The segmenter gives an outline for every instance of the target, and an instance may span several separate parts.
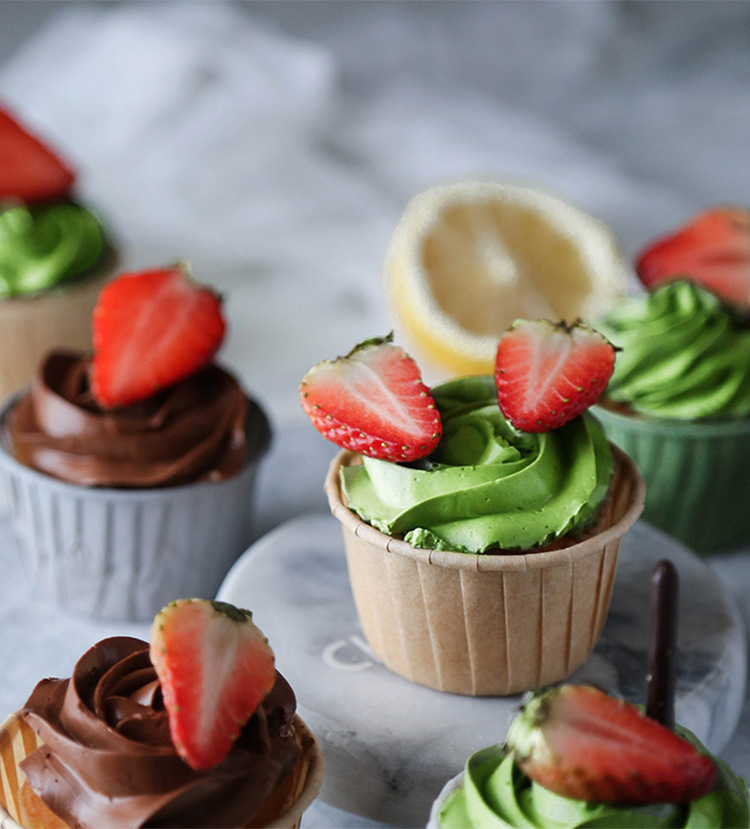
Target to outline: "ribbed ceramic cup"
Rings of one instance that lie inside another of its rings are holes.
[[[21,761],[42,744],[35,733],[18,712],[14,712],[0,726],[0,829],[53,829],[52,822],[57,820],[54,829],[68,825],[51,814],[26,784],[20,766]],[[295,734],[302,750],[296,765],[271,796],[272,802],[265,805],[272,818],[259,824],[269,829],[299,829],[304,811],[313,803],[321,788],[325,763],[317,740],[301,718],[295,714],[294,723]]]
[[[4,440],[6,418],[17,397],[13,397],[0,413],[0,473],[6,485],[6,498],[25,565],[33,585],[34,595],[66,609],[93,617],[123,620],[150,620],[169,601],[184,596],[212,599],[228,570],[252,540],[251,507],[258,464],[268,445],[267,437],[239,474],[223,481],[206,481],[174,487],[143,489],[94,488],[63,482],[16,462]],[[258,428],[269,429],[266,418]]]
[[[600,405],[592,409],[611,441],[634,459],[646,484],[645,520],[667,532],[697,552],[705,554],[739,547],[750,543],[750,478],[750,418],[698,421],[671,420],[617,413]]]
[[[332,513],[342,524],[351,585],[360,621],[371,648],[388,668],[412,681],[439,690],[476,696],[513,694],[561,680],[585,662],[599,638],[608,611],[620,540],[642,511],[645,487],[631,459],[613,447],[616,469],[596,531],[559,549],[523,554],[481,555],[420,549],[376,530],[347,508],[341,497],[339,467],[359,461],[359,455],[342,451],[332,462],[325,485]]]
[[[114,275],[119,260],[115,252],[111,249],[90,272],[70,282],[33,295],[11,297],[0,299],[0,400],[30,382],[47,352],[56,346],[86,351],[91,349],[91,316],[100,291],[106,282]]]

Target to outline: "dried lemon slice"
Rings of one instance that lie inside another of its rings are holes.
[[[387,296],[396,327],[416,356],[430,364],[422,367],[441,377],[492,372],[498,337],[516,318],[564,320],[593,317],[608,309],[626,291],[627,271],[612,232],[604,223],[553,196],[528,187],[485,181],[464,181],[427,189],[410,201],[397,225],[386,252],[384,270]]]

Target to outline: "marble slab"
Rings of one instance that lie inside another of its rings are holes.
[[[350,591],[339,524],[328,515],[309,515],[290,520],[261,539],[237,562],[219,591],[218,597],[249,608],[275,648],[278,666],[297,692],[300,713],[319,738],[328,764],[320,804],[308,815],[313,825],[372,825],[371,820],[401,826],[424,826],[433,800],[447,780],[459,771],[468,755],[481,747],[501,740],[522,698],[471,698],[437,692],[408,682],[382,666],[369,648],[359,626]],[[746,665],[745,630],[732,598],[706,564],[672,539],[640,522],[623,541],[611,610],[602,637],[589,661],[572,676],[574,682],[589,682],[634,701],[644,702],[649,571],[657,560],[668,556],[678,566],[682,584],[676,710],[678,719],[716,753],[727,743],[738,721],[744,696]]]

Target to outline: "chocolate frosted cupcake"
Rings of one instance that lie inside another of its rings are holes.
[[[45,679],[38,683],[23,708],[0,726],[0,822],[4,811],[25,829],[61,827],[142,826],[201,827],[294,826],[316,795],[321,783],[323,761],[314,737],[296,714],[296,695],[282,675],[275,670],[272,651],[245,611],[223,604],[181,599],[158,614],[158,630],[152,630],[151,643],[128,637],[113,637],[97,643],[79,659],[70,679]],[[223,719],[224,710],[234,711],[237,705],[240,727]],[[159,656],[153,654],[157,637]]]
[[[5,473],[16,530],[37,591],[59,605],[95,616],[130,619],[148,618],[175,595],[213,596],[227,570],[251,541],[251,501],[258,461],[269,447],[270,424],[258,404],[248,398],[234,378],[210,360],[225,333],[217,297],[190,284],[180,270],[167,270],[117,278],[96,308],[104,321],[97,330],[104,335],[94,356],[58,351],[49,354],[27,394],[10,401],[0,416],[0,468]],[[123,344],[107,322],[113,296],[134,331],[140,314],[159,313],[159,338],[147,347],[134,335]],[[210,319],[202,322],[173,308],[159,310],[159,303],[170,296],[186,309],[208,301]],[[197,327],[202,335],[216,327],[208,348],[195,360],[190,331]],[[188,348],[190,369],[153,382],[153,373],[186,365],[182,349]],[[128,305],[126,294],[138,287],[137,308]],[[161,334],[170,345],[160,353]],[[109,374],[112,362],[123,368]]]
[[[115,250],[101,221],[95,213],[74,200],[75,174],[57,155],[26,130],[11,114],[0,107],[0,399],[30,380],[43,356],[51,347],[89,348],[91,343],[90,315],[102,285],[113,274],[117,259]]]

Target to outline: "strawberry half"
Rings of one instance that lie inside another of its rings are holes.
[[[195,285],[182,266],[122,275],[103,287],[92,315],[94,355],[91,368],[91,387],[95,399],[104,408],[123,406],[143,400],[160,390],[194,373],[210,362],[223,340],[226,326],[222,314],[220,297],[209,289]]]
[[[164,704],[168,714],[172,740],[179,755],[195,770],[208,769],[222,762],[244,725],[274,685],[276,676],[273,652],[262,633],[254,624],[251,612],[223,602],[194,599],[185,599],[171,602],[156,615],[150,636],[150,656],[160,682]]]
[[[517,320],[500,339],[496,355],[495,374],[500,410],[517,429],[529,432],[544,432],[560,427],[580,414],[595,402],[603,392],[614,370],[615,348],[603,335],[579,322],[569,326],[562,322],[556,324],[544,319],[533,321]]]
[[[382,338],[375,338],[360,343],[347,356],[331,361],[321,361],[307,373],[300,384],[300,397],[303,408],[314,425],[323,436],[342,447],[374,458],[399,462],[410,462],[427,456],[436,448],[442,434],[441,418],[429,391],[422,381],[420,372],[414,360],[401,348],[392,344],[392,335]]]
[[[717,768],[710,758],[699,753],[692,744],[645,714],[637,707],[588,686],[563,685],[536,695],[511,725],[505,747],[513,752],[516,763],[526,775],[544,787],[562,796],[590,802],[640,804],[664,802],[681,803],[700,798],[714,789],[717,781]]]
[[[636,260],[636,270],[643,285],[650,289],[663,281],[683,277],[711,291],[727,302],[746,311],[750,309],[750,210],[738,207],[725,207],[712,209],[699,214],[688,223],[667,236],[658,239],[643,250]]]
[[[6,110],[0,107],[0,200],[17,199],[29,203],[59,199],[67,196],[75,180],[75,174],[55,153],[29,132]]]

